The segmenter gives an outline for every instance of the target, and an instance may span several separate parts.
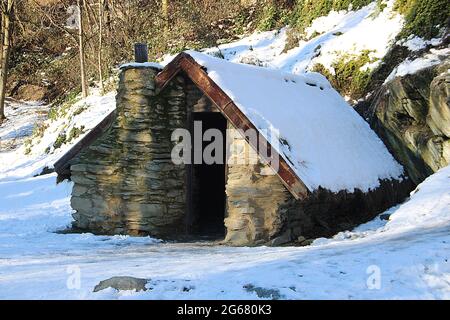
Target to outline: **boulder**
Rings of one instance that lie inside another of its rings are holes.
[[[99,282],[95,287],[93,291],[96,292],[103,290],[110,287],[115,289],[119,291],[125,290],[146,291],[146,285],[149,280],[145,279],[137,278],[126,276],[116,276]]]
[[[450,131],[449,86],[450,76],[447,71],[450,66],[448,59],[439,65],[421,70],[415,73],[393,79],[384,86],[374,103],[374,116],[370,121],[372,126],[399,162],[403,164],[412,180],[417,184],[433,173],[450,163]]]

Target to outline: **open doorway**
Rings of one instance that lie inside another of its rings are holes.
[[[195,121],[201,121],[202,125],[202,138],[205,131],[212,128],[217,129],[222,133],[223,141],[221,159],[220,163],[206,164],[203,159],[201,164],[193,164],[191,167],[191,211],[190,228],[192,235],[199,236],[210,239],[216,239],[223,238],[225,233],[224,221],[226,200],[225,193],[226,172],[225,157],[227,119],[219,112],[193,112],[191,118]],[[212,142],[210,141],[202,141],[202,151]]]

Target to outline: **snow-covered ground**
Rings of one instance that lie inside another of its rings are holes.
[[[96,236],[89,234],[59,234],[54,232],[65,228],[71,221],[69,199],[72,184],[67,182],[56,185],[55,174],[0,183],[0,298],[53,299],[244,299],[279,297],[285,299],[450,299],[450,166],[430,177],[419,186],[408,202],[391,210],[391,219],[385,224],[379,218],[353,231],[339,234],[333,239],[319,239],[310,247],[273,247],[239,248],[211,245],[207,243],[161,243],[154,239],[119,236]],[[150,279],[147,292],[118,292],[111,288],[93,294],[93,287],[100,281],[114,276],[131,276]],[[259,291],[259,298],[254,288],[264,288]]]
[[[71,219],[70,197],[72,182],[57,183],[55,174],[33,177],[37,169],[57,156],[36,151],[26,156],[18,152],[21,147],[13,151],[0,153],[2,164],[0,172],[0,299],[22,298],[27,299],[240,299],[269,298],[292,299],[450,299],[450,165],[430,177],[419,186],[409,201],[388,211],[392,218],[387,222],[378,218],[351,231],[343,232],[332,239],[317,239],[310,247],[274,247],[238,248],[222,246],[213,246],[209,243],[165,243],[148,237],[140,238],[121,236],[95,236],[91,234],[68,234],[56,233],[70,225]],[[97,283],[113,276],[131,276],[150,279],[147,292],[118,292],[110,288],[94,294],[93,289]],[[111,106],[111,96],[104,97],[92,96],[91,115],[85,110],[83,124],[96,123]],[[42,138],[50,145],[52,139],[45,137],[58,127],[51,124]]]
[[[48,106],[39,102],[23,102],[7,99],[5,105],[5,114],[8,120],[0,126],[0,152],[11,151],[23,145],[25,139],[32,134],[35,124],[43,121],[46,117],[48,109]]]

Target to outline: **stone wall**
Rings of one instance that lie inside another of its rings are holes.
[[[154,77],[158,71],[151,68],[134,68],[122,69],[117,97],[117,118],[106,133],[77,157],[71,166],[72,178],[74,185],[71,204],[74,211],[74,228],[101,234],[113,234],[148,235],[163,237],[172,237],[184,232],[184,220],[186,201],[185,165],[173,165],[170,155],[173,145],[171,141],[172,129],[186,127],[185,95],[183,89],[183,78],[174,78],[161,94],[155,95]]]
[[[286,217],[280,211],[281,207],[291,196],[277,175],[268,175],[270,168],[260,162],[258,157],[247,142],[241,137],[229,135],[227,136],[228,149],[232,151],[228,160],[228,170],[226,187],[227,203],[227,216],[225,220],[227,231],[225,242],[235,245],[262,244],[267,242],[277,236],[285,223]],[[233,128],[229,124],[229,129]]]
[[[266,175],[271,169],[266,165],[261,163],[255,153],[249,153],[251,147],[243,138],[229,137],[229,148],[239,151],[229,158],[228,173],[228,178],[226,186],[228,216],[225,220],[227,231],[225,242],[234,245],[252,245],[259,244],[278,245],[295,242],[307,244],[311,239],[332,236],[341,231],[348,230],[362,223],[369,221],[392,206],[397,204],[405,199],[413,188],[411,180],[405,178],[401,181],[391,180],[380,181],[380,185],[377,189],[364,193],[358,190],[351,192],[342,191],[335,193],[320,188],[312,193],[304,201],[296,200],[284,186],[277,175]],[[247,160],[250,164],[232,164],[238,162],[233,157]]]
[[[368,192],[364,192],[357,190],[350,192],[343,190],[337,193],[334,193],[328,190],[320,188],[316,190],[304,201],[297,201],[292,197],[282,206],[280,215],[284,216],[286,221],[285,227],[281,230],[283,237],[277,241],[297,241],[301,243],[303,241],[320,237],[331,237],[339,232],[352,229],[361,224],[372,220],[375,216],[400,203],[407,198],[414,186],[411,180],[405,178],[401,181],[395,180],[382,180],[379,187]]]

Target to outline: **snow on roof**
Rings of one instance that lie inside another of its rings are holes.
[[[119,69],[136,68],[148,68],[163,69],[163,67],[161,64],[153,62],[145,62],[141,63],[137,62],[129,62],[131,63],[126,63],[119,66]]]
[[[404,169],[396,162],[383,143],[360,116],[351,108],[322,75],[315,73],[296,75],[249,65],[233,63],[201,53],[193,51],[186,51],[199,64],[205,67],[209,77],[220,86],[239,108],[261,132],[267,140],[271,142],[268,132],[274,134],[273,128],[279,130],[279,146],[274,146],[311,192],[320,186],[335,192],[345,189],[352,191],[356,188],[366,191],[379,186],[379,179],[401,178]]]

